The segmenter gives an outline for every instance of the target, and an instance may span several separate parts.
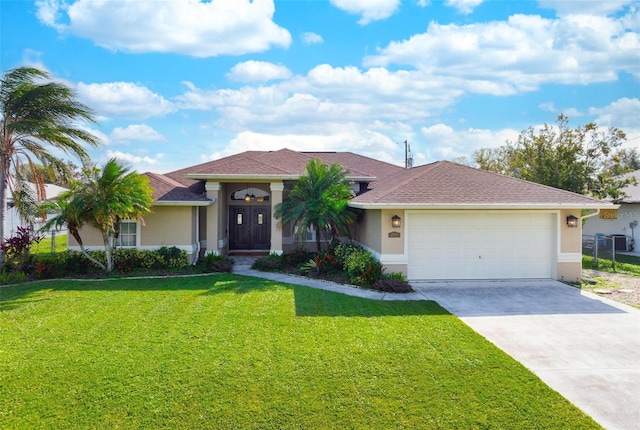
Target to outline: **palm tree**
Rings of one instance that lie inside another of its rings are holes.
[[[301,176],[285,200],[275,207],[274,217],[281,219],[283,223],[291,223],[294,230],[300,235],[305,234],[309,230],[315,230],[317,250],[321,252],[321,230],[330,230],[334,237],[338,233],[349,233],[349,225],[354,219],[354,213],[348,210],[348,202],[353,196],[349,182],[346,178],[347,173],[340,164],[335,163],[329,166],[316,159],[311,159],[305,167],[305,174]]]
[[[92,111],[86,106],[77,101],[74,92],[63,84],[51,81],[47,72],[32,67],[20,67],[4,73],[0,85],[0,239],[5,238],[7,205],[7,188],[13,193],[20,213],[31,220],[37,212],[34,208],[35,203],[45,197],[44,182],[38,163],[48,169],[52,169],[65,177],[70,173],[67,163],[53,155],[51,149],[79,157],[83,162],[89,159],[83,145],[97,146],[99,142],[95,136],[79,127],[78,121],[95,123]],[[35,193],[26,183],[28,177],[35,185]],[[0,262],[4,259],[0,253]]]
[[[113,253],[116,248],[119,231],[120,220],[142,220],[143,216],[151,212],[151,207],[153,200],[153,191],[149,184],[148,177],[139,174],[122,165],[115,159],[111,159],[100,169],[94,168],[86,172],[86,181],[79,183],[74,183],[70,191],[61,195],[54,203],[44,206],[54,214],[42,229],[49,229],[54,226],[58,227],[66,223],[70,233],[78,242],[84,255],[100,267],[110,273],[113,269]],[[80,234],[80,229],[85,225],[91,226],[101,231],[106,257],[106,264],[102,264],[90,255],[84,247]]]

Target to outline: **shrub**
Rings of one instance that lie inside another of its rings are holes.
[[[205,271],[212,272],[231,272],[234,263],[234,260],[224,255],[219,255],[214,252],[208,251],[204,256],[200,263],[204,266]]]
[[[179,268],[187,266],[189,264],[188,257],[186,251],[180,249],[174,246],[170,247],[164,247],[164,246],[155,251],[160,255],[164,261],[164,267],[173,268]]]
[[[0,247],[5,256],[5,268],[7,271],[26,272],[30,273],[33,270],[34,260],[30,252],[31,247],[41,241],[44,236],[39,236],[33,233],[33,229],[20,226],[18,226],[15,234],[1,242]]]
[[[333,253],[337,260],[344,263],[347,257],[354,252],[362,249],[362,248],[350,243],[341,243],[334,248]]]
[[[258,257],[252,265],[252,269],[263,271],[280,271],[283,266],[283,259],[282,255],[274,254],[273,253],[266,256]]]
[[[357,247],[347,254],[343,262],[344,269],[352,283],[363,286],[369,286],[376,282],[382,278],[382,266],[380,262],[374,258],[371,253],[361,248]],[[343,245],[339,245],[338,248]]]
[[[18,283],[27,281],[27,274],[23,272],[8,272],[3,270],[0,274],[0,285],[5,285]]]
[[[402,280],[396,279],[381,279],[372,284],[370,288],[374,290],[392,293],[408,293],[414,291],[410,285],[406,282]]]
[[[382,279],[385,280],[389,279],[390,280],[398,280],[403,282],[407,282],[407,280],[403,273],[399,272],[392,272],[388,273],[383,273]]]
[[[307,250],[303,248],[295,248],[292,252],[284,254],[282,257],[283,263],[283,267],[298,267],[313,258],[314,253]]]
[[[60,278],[66,275],[67,271],[65,253],[50,255],[45,255],[41,256],[36,260],[35,265],[34,275],[36,279],[49,279]]]
[[[123,273],[127,273],[131,272],[135,268],[142,267],[143,258],[142,256],[145,251],[139,251],[136,249],[117,249],[113,256],[114,258],[113,260],[115,269]]]

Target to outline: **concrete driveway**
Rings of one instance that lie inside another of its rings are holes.
[[[459,281],[442,283],[412,283],[414,289],[427,298],[436,301],[490,341],[534,372],[542,380],[588,414],[607,429],[638,429],[640,425],[640,310],[602,298],[555,281]]]

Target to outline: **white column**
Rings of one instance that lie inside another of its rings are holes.
[[[218,204],[213,204],[208,206],[207,205],[206,216],[206,247],[207,251],[213,251],[217,253],[219,252],[219,247],[218,243],[219,237],[219,225],[218,227],[219,218],[218,213],[220,205]],[[205,182],[206,197],[214,201],[219,201],[220,182]]]
[[[271,246],[270,251],[271,253],[282,254],[283,250],[282,226],[281,222],[274,217],[275,207],[283,201],[283,194],[284,186],[283,182],[272,182],[270,185],[271,194],[270,198],[271,202]]]

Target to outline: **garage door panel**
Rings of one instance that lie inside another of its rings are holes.
[[[408,247],[409,265],[408,274],[410,279],[483,279],[548,278],[552,277],[553,255],[553,242],[555,235],[555,215],[550,213],[528,213],[509,212],[497,214],[442,213],[438,214],[417,213],[408,215]]]

